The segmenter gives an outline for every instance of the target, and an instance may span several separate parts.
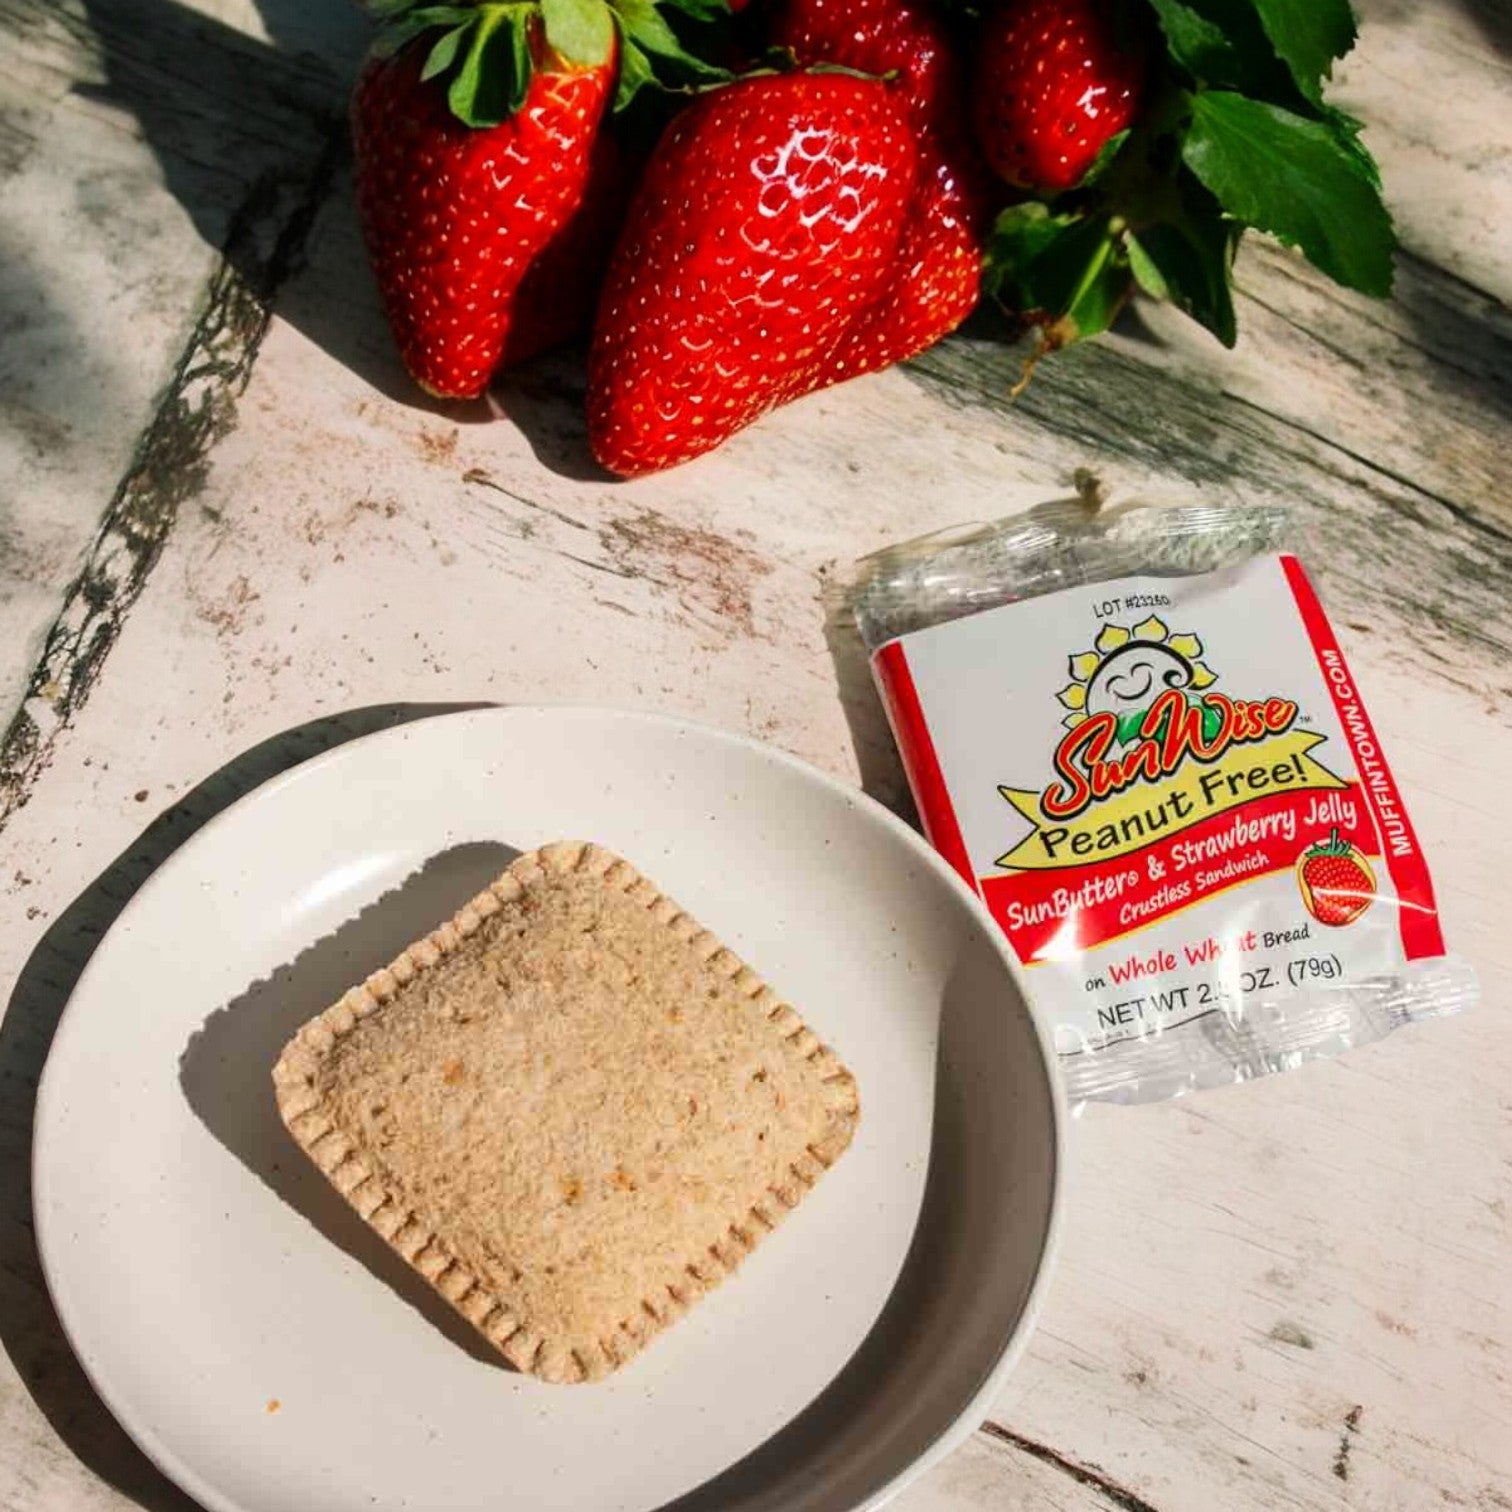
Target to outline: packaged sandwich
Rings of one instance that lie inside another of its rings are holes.
[[[1132,505],[1099,513],[1070,503],[893,547],[863,561],[851,601],[927,835],[976,892],[1013,946],[1033,1008],[1051,1025],[1071,1097],[1140,1102],[1280,1070],[1378,1038],[1400,1024],[1465,1008],[1477,990],[1470,968],[1446,954],[1427,863],[1367,711],[1278,509]]]

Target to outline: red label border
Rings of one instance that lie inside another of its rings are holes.
[[[1445,949],[1432,883],[1420,845],[1354,679],[1315,592],[1298,558],[1284,552],[1279,559],[1318,661],[1318,667],[1359,773],[1359,788],[1378,835],[1380,852],[1397,893],[1399,926],[1404,953],[1409,961],[1445,955]],[[1390,803],[1393,821],[1408,850],[1406,855],[1395,854],[1381,804]]]

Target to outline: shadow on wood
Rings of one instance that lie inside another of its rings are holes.
[[[570,375],[550,358],[512,371],[493,400],[445,401],[425,396],[404,370],[386,323],[361,239],[349,170],[347,99],[372,27],[347,0],[300,5],[291,0],[256,0],[270,40],[262,41],[173,0],[83,0],[85,17],[100,57],[104,83],[77,86],[79,94],[133,115],[162,172],[164,183],[207,243],[220,251],[265,312],[271,309],[337,361],[394,402],[443,416],[454,424],[496,423],[502,409],[524,431],[544,465],[568,477],[604,479],[588,452],[582,409],[582,351],[569,347]]]
[[[1487,41],[1495,50],[1504,55],[1512,55],[1512,10],[1507,5],[1505,0],[1458,0],[1460,6],[1481,31]]]
[[[825,640],[832,662],[838,696],[849,729],[863,790],[918,828],[918,823],[905,775],[871,671],[868,652],[852,614],[849,579],[855,564],[839,563],[836,569],[837,577],[827,577],[822,597]]]
[[[163,182],[205,241],[221,253],[265,311],[312,259],[338,258],[340,266],[320,269],[319,287],[340,292],[340,298],[292,299],[279,312],[334,358],[398,401],[430,405],[408,380],[390,342],[359,241],[316,230],[334,186],[347,184],[346,98],[372,27],[357,7],[336,0],[301,6],[291,0],[257,0],[269,40],[264,41],[173,0],[83,0],[84,15],[104,82],[74,86],[80,95],[133,116],[161,169]]]
[[[99,941],[147,879],[181,846],[217,814],[266,781],[312,757],[355,738],[429,716],[476,705],[378,705],[318,719],[277,735],[235,758],[160,815],[53,923],[21,970],[0,1028],[0,1086],[4,1092],[0,1135],[0,1340],[26,1387],[61,1439],[86,1466],[150,1512],[191,1512],[196,1504],[168,1481],[126,1435],[100,1401],[68,1345],[42,1278],[31,1217],[32,1126],[38,1081],[63,1009]]]
[[[1496,295],[1476,287],[1404,250],[1398,253],[1393,301],[1412,324],[1412,339],[1433,360],[1422,399],[1429,404],[1437,392],[1461,398],[1465,404],[1485,412],[1489,426],[1503,428],[1512,423],[1512,313]],[[1488,517],[1498,500],[1460,501]]]
[[[541,355],[495,378],[488,401],[500,418],[499,423],[512,425],[521,433],[542,466],[559,476],[576,481],[611,483],[620,481],[597,463],[588,444],[586,414],[586,342],[578,341]]]

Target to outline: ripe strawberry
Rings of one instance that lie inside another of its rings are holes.
[[[667,128],[647,167],[605,280],[588,368],[588,436],[599,462],[627,477],[665,468],[707,451],[773,408],[823,384],[835,345],[882,294],[892,273],[916,174],[917,157],[906,113],[884,82],[850,74],[755,75],[700,96]]]
[[[769,37],[774,46],[791,51],[799,64],[832,63],[879,76],[896,75],[892,82],[908,107],[919,131],[951,130],[957,123],[960,71],[953,39],[942,15],[929,0],[779,0],[772,8]]]
[[[972,102],[979,144],[991,165],[1007,182],[1032,191],[1059,192],[1079,183],[1109,140],[1130,125],[1140,105],[1147,65],[1147,37],[1128,6],[1114,0],[1000,0],[984,17],[978,36]]]
[[[930,0],[784,0],[774,16],[770,39],[804,64],[832,63],[892,79],[918,134],[920,165],[918,185],[889,284],[865,320],[857,322],[835,350],[825,381],[832,382],[885,367],[919,353],[959,325],[976,305],[980,293],[982,250],[992,211],[990,177],[971,138],[964,110],[965,75],[950,28]]]
[[[610,129],[600,129],[592,148],[589,170],[580,205],[527,269],[513,300],[513,316],[507,332],[502,367],[508,368],[558,345],[586,334],[591,328],[602,279],[636,185],[639,163]]]
[[[1345,926],[1362,914],[1375,898],[1376,884],[1368,862],[1362,852],[1341,837],[1336,827],[1327,841],[1318,842],[1304,852],[1298,862],[1298,879],[1305,906],[1318,921],[1329,926]]]
[[[454,113],[444,81],[423,76],[437,33],[424,33],[391,56],[373,59],[358,82],[352,112],[358,203],[366,241],[387,315],[406,365],[421,387],[439,397],[473,397],[484,391],[505,350],[519,288],[526,271],[580,205],[589,171],[590,148],[614,79],[614,31],[608,29],[608,53],[600,62],[572,64],[548,45],[539,19],[521,8],[501,24],[523,27],[521,49],[533,65],[518,108],[493,125],[469,126]],[[495,7],[486,7],[463,26],[488,26]]]

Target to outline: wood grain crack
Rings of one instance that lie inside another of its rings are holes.
[[[1298,433],[1406,490],[1442,508],[1461,524],[1488,537],[1499,546],[1512,546],[1512,531],[1498,523],[1380,462],[1352,449],[1341,441],[1230,390],[1224,389],[1223,396],[1226,401],[1257,413],[1272,423]]]
[[[546,515],[574,529],[586,531],[591,528],[586,523],[562,511],[530,498],[501,484],[485,470],[477,467],[468,469],[462,476],[462,481],[467,484],[477,485],[498,493],[523,507]]]
[[[1064,1473],[1080,1484],[1095,1491],[1121,1512],[1159,1512],[1156,1507],[1138,1494],[1119,1484],[1097,1467],[1083,1463],[1049,1446],[991,1421],[986,1421],[979,1430],[983,1435],[1020,1451]]]
[[[566,552],[557,552],[563,559],[591,570],[627,580],[645,580],[655,583],[659,586],[669,586],[654,579],[648,578],[646,574],[632,567],[601,562]]]
[[[237,400],[245,389],[270,319],[274,295],[300,264],[309,233],[345,146],[342,126],[336,118],[320,122],[324,142],[315,159],[296,170],[270,171],[255,181],[231,221],[219,262],[207,285],[203,308],[163,395],[110,502],[83,567],[69,587],[28,682],[26,696],[0,742],[0,828],[27,799],[58,738],[83,705],[163,549],[182,504],[203,489],[211,448],[234,427]]]
[[[1257,306],[1310,342],[1317,344],[1337,360],[1357,370],[1363,370],[1367,365],[1365,358],[1347,349],[1340,343],[1328,340],[1311,324],[1293,315],[1277,302],[1267,300],[1250,288],[1243,288],[1238,291],[1243,299]]]

